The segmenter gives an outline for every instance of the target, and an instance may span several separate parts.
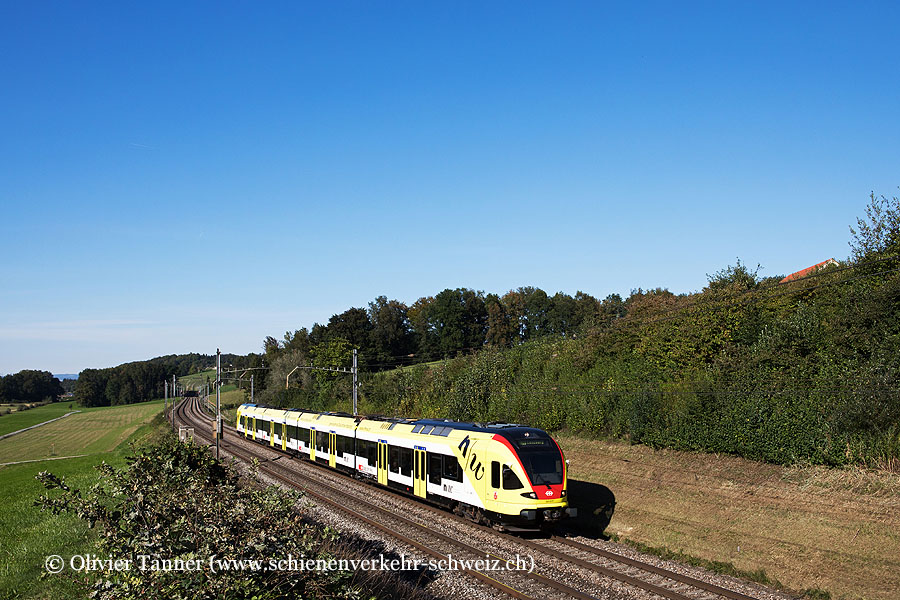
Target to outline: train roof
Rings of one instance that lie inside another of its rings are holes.
[[[518,439],[533,437],[539,438],[550,436],[544,430],[520,424],[496,422],[488,423],[466,422],[443,419],[410,419],[376,415],[372,416],[358,416],[357,420],[372,421],[390,423],[389,429],[394,429],[394,424],[412,425],[411,433],[438,435],[446,435],[451,430],[457,430],[487,433],[499,433],[507,437]],[[275,409],[277,410],[292,411],[323,416],[342,417],[354,418],[347,412],[322,412],[295,408],[293,409]],[[252,407],[258,410],[273,408],[263,405],[244,404],[243,407]]]

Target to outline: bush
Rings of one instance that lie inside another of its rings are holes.
[[[132,567],[126,571],[103,570],[84,582],[95,599],[145,598],[164,600],[207,598],[347,598],[370,597],[353,572],[321,570],[253,570],[212,572],[208,567],[211,557],[225,560],[324,559],[340,558],[345,545],[338,541],[338,533],[305,520],[295,507],[299,496],[271,488],[239,485],[234,470],[215,461],[204,448],[179,443],[170,435],[162,441],[132,453],[127,467],[119,471],[105,464],[99,466],[102,481],[85,492],[69,488],[66,483],[45,470],[37,478],[52,492],[35,502],[51,512],[72,511],[101,530],[97,556],[130,559]],[[141,560],[148,566],[153,559],[199,560],[205,567],[193,570],[140,570]],[[398,594],[409,593],[395,585]]]

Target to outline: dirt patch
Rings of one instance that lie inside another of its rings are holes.
[[[900,475],[891,472],[813,467],[780,467],[728,456],[673,451],[562,436],[558,439],[570,463],[570,477],[585,491],[607,489],[614,507],[606,532],[654,547],[664,547],[711,561],[729,561],[742,571],[764,570],[768,576],[795,590],[817,588],[831,592],[834,598],[894,599],[900,589]],[[593,502],[576,498],[577,486],[572,491],[572,504]]]

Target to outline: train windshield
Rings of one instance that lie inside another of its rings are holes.
[[[558,450],[544,450],[520,452],[520,456],[527,473],[533,485],[557,485],[563,483],[563,465],[561,456]]]
[[[527,474],[533,485],[558,485],[563,483],[564,466],[560,450],[548,435],[544,431],[533,429],[511,432],[506,435],[514,444]]]

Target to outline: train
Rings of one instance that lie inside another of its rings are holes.
[[[567,518],[576,516],[576,509],[568,506],[567,489],[567,462],[557,442],[544,430],[511,423],[474,423],[435,419],[413,419],[354,416],[346,413],[274,408],[253,404],[243,404],[236,411],[236,431],[247,438],[372,483],[448,509],[473,521],[505,531],[530,531],[551,529]]]

